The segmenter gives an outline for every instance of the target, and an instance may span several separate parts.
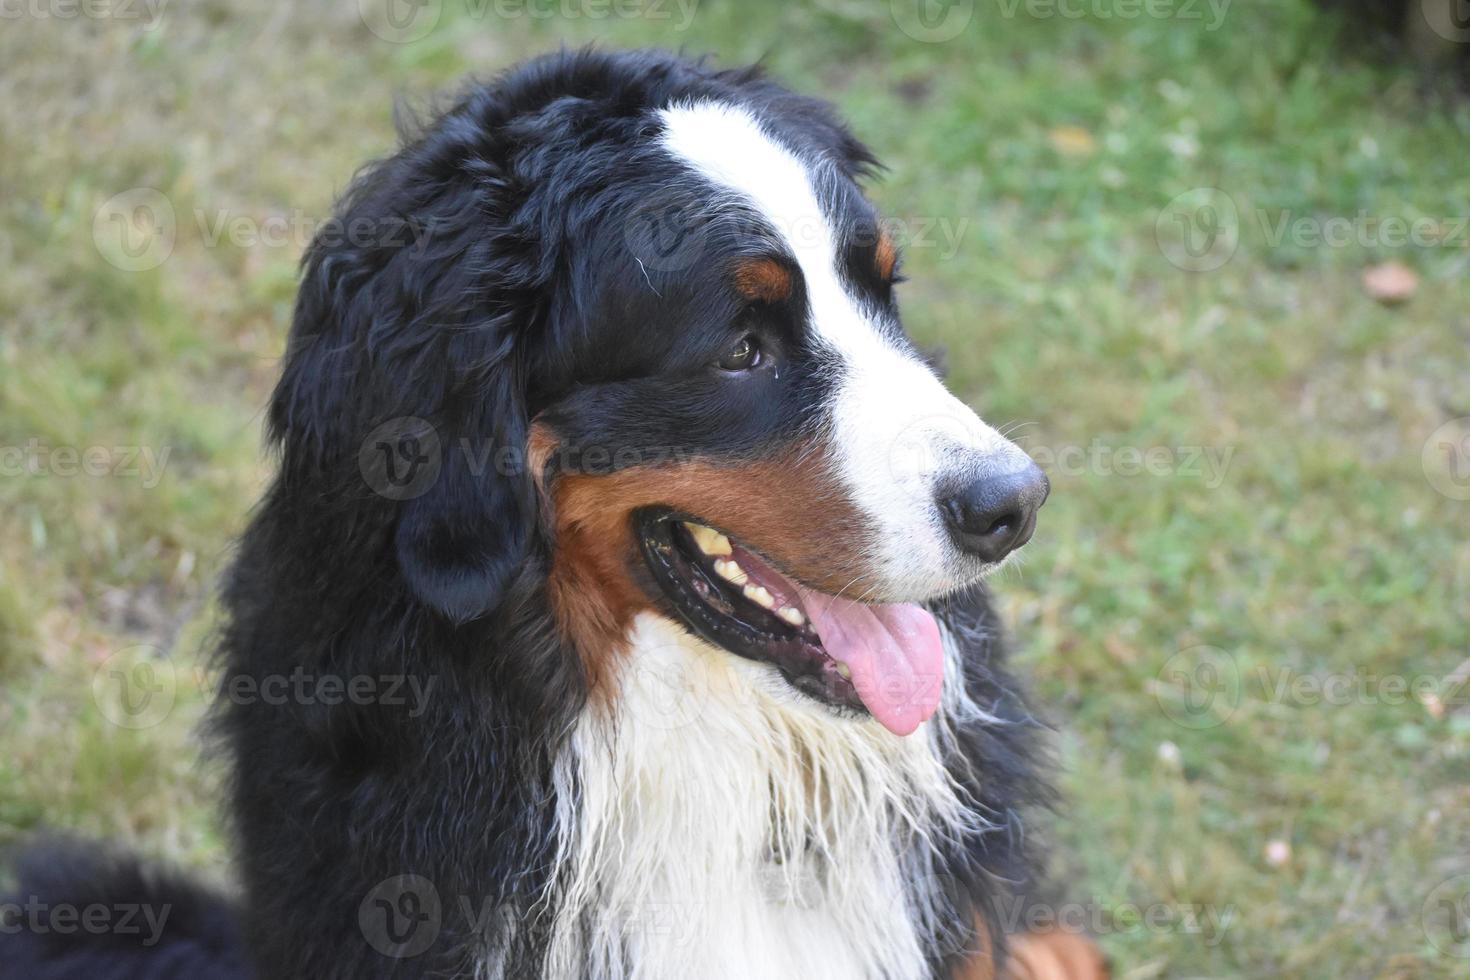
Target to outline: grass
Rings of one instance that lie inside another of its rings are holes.
[[[209,593],[268,471],[259,454],[259,417],[283,343],[304,230],[257,242],[247,232],[270,219],[309,229],[362,161],[390,151],[394,98],[422,105],[469,73],[486,74],[531,52],[592,40],[715,51],[726,64],[760,58],[797,87],[830,95],[892,168],[873,193],[908,240],[906,318],[920,341],[945,347],[955,389],[1049,464],[1056,488],[1025,566],[998,584],[1038,699],[1056,722],[1066,810],[1052,830],[1064,894],[1096,925],[1121,977],[1470,977],[1470,963],[1434,912],[1440,883],[1470,871],[1470,688],[1452,690],[1470,655],[1470,501],[1459,500],[1430,433],[1470,412],[1470,232],[1454,226],[1470,215],[1470,109],[1397,69],[1345,58],[1332,24],[1297,0],[1225,5],[1222,16],[1120,16],[1129,5],[978,2],[970,25],[943,44],[914,40],[884,0],[719,4],[655,4],[640,18],[498,16],[522,6],[450,0],[432,31],[408,44],[388,43],[365,28],[354,3],[331,9],[204,1],[165,7],[160,22],[21,17],[0,32],[0,187],[0,448],[0,550],[0,843],[43,826],[116,839],[224,876],[224,845],[195,726],[207,699],[197,666],[213,619]],[[160,191],[175,214],[172,250],[150,269],[129,258],[104,202],[139,186]],[[1390,308],[1365,294],[1362,270],[1391,259],[1417,273],[1416,295]],[[1180,259],[1179,234],[1203,243],[1213,214],[1184,207],[1203,201],[1238,216],[1239,247]],[[110,677],[153,668],[159,703],[129,716]],[[1382,240],[1387,219],[1435,221],[1455,241],[1404,246]],[[1319,245],[1309,232],[1335,216],[1358,223],[1340,248]],[[94,452],[93,476],[56,449]],[[534,7],[586,13],[607,8],[571,3]],[[221,215],[245,232],[216,239]]]

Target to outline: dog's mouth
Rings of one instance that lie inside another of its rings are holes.
[[[932,615],[916,604],[868,604],[815,591],[778,572],[769,561],[698,518],[658,507],[637,511],[633,519],[645,559],[655,581],[681,619],[700,637],[738,656],[772,665],[795,690],[843,714],[870,715],[897,735],[910,734],[937,709],[942,684],[943,656],[938,626]]]

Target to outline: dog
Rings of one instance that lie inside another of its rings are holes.
[[[122,859],[30,860],[21,895],[122,895],[182,909],[155,944],[70,935],[13,917],[0,949],[29,976],[500,979],[1101,977],[1098,953],[1077,935],[1016,933],[1006,922],[1039,883],[1030,823],[1048,802],[1037,721],[1011,674],[983,579],[1029,541],[1050,486],[1031,460],[952,395],[900,326],[900,244],[860,188],[879,165],[825,102],[786,91],[758,69],[721,70],[663,52],[578,50],[542,56],[468,92],[396,153],[361,173],[307,254],[282,374],[267,417],[280,468],[244,536],[224,587],[217,728],[231,771],[228,799],[243,893],[236,905]]]

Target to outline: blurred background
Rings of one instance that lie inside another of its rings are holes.
[[[229,881],[213,768],[197,728],[206,701],[213,586],[268,474],[258,426],[288,325],[299,255],[358,165],[393,149],[395,103],[422,113],[463,81],[563,44],[662,45],[736,64],[761,59],[792,86],[833,99],[891,169],[871,190],[907,247],[906,322],[922,344],[944,348],[954,389],[1036,455],[1056,488],[1024,565],[995,583],[1039,704],[1056,727],[1062,816],[1051,825],[1063,918],[1099,934],[1121,977],[1470,977],[1470,210],[1470,102],[1462,94],[1470,21],[1466,0],[1322,4],[1293,0],[374,0],[291,4],[254,0],[3,0],[0,19],[0,845],[43,827],[117,840]]]

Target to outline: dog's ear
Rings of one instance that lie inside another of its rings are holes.
[[[491,391],[480,389],[474,396],[483,401],[468,412],[469,424],[441,434],[437,441],[438,471],[421,494],[404,503],[396,534],[396,553],[405,581],[418,599],[457,624],[482,618],[497,609],[526,559],[535,518],[534,498],[524,460],[528,427],[522,394],[511,381],[498,378]]]
[[[493,181],[423,180],[424,161],[407,150],[363,174],[345,198],[336,223],[353,235],[319,236],[307,252],[285,367],[270,410],[270,434],[283,447],[279,487],[322,543],[327,561],[381,561],[384,548],[390,548],[411,598],[458,624],[484,617],[498,607],[527,556],[535,525],[535,493],[523,461],[529,427],[520,344],[540,288],[526,266],[530,249],[496,226]]]

